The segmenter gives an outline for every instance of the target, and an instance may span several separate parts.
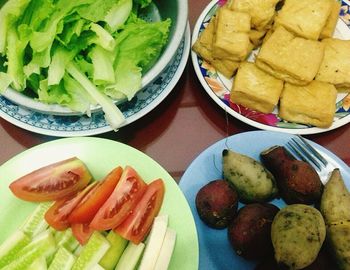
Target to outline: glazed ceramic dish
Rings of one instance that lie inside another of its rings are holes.
[[[67,115],[63,116],[55,115],[50,115],[38,112],[28,109],[13,102],[0,95],[0,116],[4,119],[13,124],[24,129],[37,133],[52,136],[63,137],[86,136],[101,134],[112,130],[106,121],[102,111],[92,113],[91,117],[84,115]],[[190,31],[188,26],[187,30],[173,60],[171,62],[155,81],[154,81],[137,93],[132,102],[122,103],[119,107],[126,118],[124,126],[129,124],[144,116],[158,105],[172,90],[180,78],[185,68],[190,50]]]
[[[188,167],[180,181],[180,187],[188,201],[194,217],[198,233],[199,241],[199,269],[221,270],[230,269],[238,269],[242,270],[249,269],[254,269],[255,262],[245,260],[234,253],[233,249],[230,245],[227,235],[227,230],[218,230],[212,229],[205,225],[200,219],[197,213],[195,202],[196,195],[201,187],[213,180],[222,179],[222,151],[225,149],[230,149],[258,160],[260,152],[274,145],[285,145],[291,139],[293,135],[285,133],[268,131],[252,131],[254,132],[241,133],[224,139],[212,145],[202,152]],[[317,144],[309,141],[310,144],[315,147],[324,158],[333,165],[339,168],[348,189],[350,190],[350,171],[348,166],[340,159],[328,150]],[[271,202],[279,207],[282,207],[286,204],[280,199],[276,199]]]
[[[146,72],[142,78],[142,88],[143,88],[151,84],[166,68],[174,59],[180,46],[186,29],[188,14],[188,4],[187,0],[178,0],[165,3],[165,1],[155,0],[153,4],[146,8],[142,16],[145,20],[152,21],[158,21],[166,18],[170,18],[172,22],[168,42],[161,55],[152,68]],[[82,113],[72,111],[72,110],[64,106],[47,104],[37,101],[16,91],[9,87],[2,95],[4,96],[12,102],[26,108],[37,112],[56,115],[78,115]],[[94,112],[102,110],[100,106],[92,106],[90,111]],[[126,100],[115,100],[116,105],[126,102]]]
[[[97,138],[85,138],[74,138],[62,139],[40,145],[25,151],[0,166],[0,173],[1,177],[0,186],[0,194],[1,198],[0,211],[0,244],[22,224],[25,219],[35,208],[36,204],[23,201],[16,198],[11,192],[8,186],[11,182],[21,176],[45,165],[74,156],[80,158],[87,166],[95,179],[101,179],[114,168],[119,165],[123,167],[130,165],[138,172],[145,182],[149,182],[158,178],[162,178],[165,185],[165,195],[160,213],[169,214],[169,226],[177,232],[176,246],[170,263],[169,270],[198,270],[198,243],[196,229],[192,214],[186,200],[174,179],[156,162],[141,152],[129,146],[114,141]]]
[[[336,112],[333,124],[328,128],[320,128],[293,123],[285,121],[279,118],[277,108],[271,114],[266,114],[255,111],[233,103],[230,100],[230,91],[233,83],[233,79],[229,80],[201,58],[192,50],[191,56],[195,71],[204,89],[209,95],[221,108],[234,117],[250,125],[260,129],[286,132],[296,134],[313,134],[328,131],[342,126],[350,122],[350,94],[339,93],[336,102]],[[350,40],[350,1],[343,1],[342,6],[334,36],[341,39]],[[207,6],[197,20],[192,36],[192,45],[196,41],[199,35],[206,27],[211,18],[215,13],[221,1],[213,0]],[[255,50],[251,55],[248,60],[253,62],[256,52]]]

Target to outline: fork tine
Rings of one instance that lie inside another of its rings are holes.
[[[328,163],[326,159],[321,156],[316,150],[316,149],[309,144],[302,136],[298,135],[297,136],[307,147],[323,164],[325,166],[327,166]]]
[[[296,146],[295,147],[291,141],[290,140],[287,144],[287,150],[293,157],[297,159],[300,158],[304,161],[307,162],[309,161],[305,159],[303,155],[298,149]]]
[[[299,157],[304,161],[314,166],[316,170],[320,171],[322,170],[322,166],[321,165],[308,151],[305,147],[304,145],[303,145],[299,142],[296,139],[292,138],[292,141],[288,142],[288,144]]]

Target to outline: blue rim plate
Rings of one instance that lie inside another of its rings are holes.
[[[257,128],[265,130],[278,131],[296,134],[314,134],[324,132],[338,128],[350,122],[350,93],[339,93],[337,99],[336,108],[336,112],[333,123],[330,128],[319,128],[311,126],[288,122],[279,118],[277,109],[269,114],[262,113],[231,103],[229,99],[229,95],[233,80],[228,79],[216,70],[193,51],[192,50],[191,56],[195,72],[204,89],[215,102],[224,110],[229,114],[243,122]],[[350,0],[343,0],[341,9],[334,36],[341,39],[350,39]],[[192,34],[192,45],[196,41],[199,35],[206,27],[222,1],[216,0],[212,0],[202,12],[197,21]],[[247,61],[253,61],[256,53],[255,50]]]
[[[228,148],[240,153],[247,155],[258,160],[260,152],[274,145],[284,145],[294,136],[287,133],[268,131],[252,131],[231,136],[215,143],[202,152],[188,167],[180,181],[180,188],[183,192],[189,204],[196,223],[199,241],[199,269],[222,270],[230,269],[249,270],[253,269],[256,263],[247,261],[235,254],[229,243],[227,236],[227,230],[218,230],[212,229],[205,225],[199,218],[195,205],[195,197],[200,188],[211,181],[217,179],[222,179],[222,150]],[[331,152],[316,143],[308,142],[313,146],[330,162],[337,167],[339,167],[348,189],[350,189],[350,169],[344,162]],[[271,202],[282,208],[285,204],[281,199],[276,199]]]
[[[85,115],[65,116],[52,115],[35,112],[20,106],[10,101],[4,97],[0,95],[0,117],[17,126],[36,133],[52,136],[61,137],[90,136],[108,132],[112,130],[105,119],[102,111],[92,113],[91,118]],[[172,90],[180,78],[185,68],[190,50],[190,30],[188,25],[183,40],[175,56],[172,61],[160,75],[155,80],[142,90],[129,102],[124,103],[118,106],[124,114],[126,121],[123,125],[123,127],[139,119],[155,108],[161,101],[163,101]]]

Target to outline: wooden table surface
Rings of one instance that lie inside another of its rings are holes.
[[[227,136],[256,129],[230,116],[225,115],[224,111],[212,100],[199,83],[189,58],[185,71],[176,86],[170,94],[158,107],[142,118],[117,132],[111,132],[96,136],[122,142],[141,150],[159,163],[178,181],[185,170],[195,157],[210,145]],[[58,139],[33,133],[17,127],[0,118],[0,164],[26,149],[45,142]],[[305,137],[323,146],[341,158],[346,164],[350,165],[350,123],[335,130]],[[192,30],[200,13],[210,1],[206,0],[189,0],[189,19]]]

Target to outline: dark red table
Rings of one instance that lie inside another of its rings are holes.
[[[211,99],[201,86],[195,74],[190,59],[186,68],[180,80],[169,96],[155,109],[147,115],[116,133],[111,132],[97,136],[107,138],[125,143],[142,151],[160,163],[178,181],[186,168],[197,155],[211,144],[227,136],[256,129],[230,116],[226,116],[224,111]],[[18,128],[0,118],[0,164],[26,149],[44,142],[57,139],[57,138],[40,135]],[[338,156],[350,166],[350,124],[349,124],[335,130],[306,137],[323,146]],[[189,0],[189,19],[192,30],[198,16],[210,0]]]

